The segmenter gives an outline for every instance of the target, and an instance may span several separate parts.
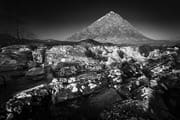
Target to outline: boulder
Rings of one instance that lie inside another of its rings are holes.
[[[54,68],[55,74],[55,76],[60,77],[67,77],[71,76],[76,75],[81,72],[81,66],[77,63],[63,62],[58,63]]]
[[[45,70],[43,68],[39,67],[34,67],[30,69],[26,72],[25,76],[29,79],[36,80],[34,81],[39,80],[43,80],[41,79],[45,78]]]

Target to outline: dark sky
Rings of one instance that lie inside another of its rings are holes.
[[[113,11],[119,14],[125,19],[127,20],[138,29],[145,35],[152,38],[157,39],[180,39],[180,10],[179,3],[171,0],[167,1],[149,0],[139,1],[131,0],[111,0],[107,1],[103,0],[88,0],[63,0],[55,1],[51,0],[47,1],[35,0],[1,0],[0,5],[0,32],[3,33],[5,32],[14,33],[15,29],[15,22],[17,17],[21,24],[21,29],[27,33],[31,33],[35,34],[37,38],[44,39],[49,39],[49,38],[62,40],[73,33],[78,31],[87,26],[110,11]]]

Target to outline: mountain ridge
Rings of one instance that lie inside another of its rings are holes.
[[[91,24],[87,27],[78,32],[77,32],[66,39],[66,40],[71,41],[78,41],[88,39],[93,39],[99,42],[103,42],[101,43],[108,42],[117,44],[128,43],[136,43],[149,41],[153,40],[145,36],[141,33],[132,25],[126,20],[124,19],[118,14],[112,11],[109,12]]]

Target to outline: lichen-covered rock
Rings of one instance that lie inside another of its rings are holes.
[[[103,120],[113,120],[117,119],[128,120],[134,119],[139,120],[143,119],[146,120],[164,120],[166,119],[173,120],[175,119],[173,115],[168,111],[167,107],[164,103],[161,96],[155,93],[152,89],[144,87],[142,87],[137,90],[134,98],[129,100],[121,101],[115,103],[110,107],[104,110],[100,115],[100,119]],[[155,100],[158,99],[158,101]]]
[[[79,97],[83,95],[88,95],[92,93],[99,91],[97,90],[104,86],[105,82],[101,77],[101,75],[99,74],[93,73],[89,73],[87,74],[83,74],[76,77],[64,78],[60,78],[58,81],[50,84],[54,85],[54,93],[53,98],[54,102],[61,102],[69,99],[73,99]]]
[[[46,51],[46,57],[45,59],[47,60],[45,60],[47,64],[51,64],[56,65],[60,62],[71,62],[82,61],[86,60],[86,56],[85,55],[86,49],[83,47],[76,45],[78,46],[63,45],[61,46],[55,46],[50,49]]]
[[[77,63],[63,62],[61,62],[57,64],[54,69],[55,73],[56,76],[59,77],[67,77],[75,75],[80,73],[82,70],[81,66]]]

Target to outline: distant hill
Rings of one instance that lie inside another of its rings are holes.
[[[16,44],[18,42],[16,38],[8,34],[2,34],[1,32],[0,37],[0,47],[9,45],[14,44]]]
[[[39,46],[37,45],[41,44],[49,46],[57,45],[62,43],[62,42],[55,40],[47,40],[33,39],[23,39],[19,40],[12,36],[8,34],[0,34],[0,47],[2,47],[12,45],[24,44],[27,45],[32,45]]]
[[[0,47],[3,47],[11,45],[16,45],[20,44],[27,45],[37,46],[42,45],[50,46],[59,45],[80,45],[85,46],[102,45],[106,45],[110,46],[114,45],[121,46],[139,46],[143,45],[154,46],[179,46],[180,48],[180,40],[153,40],[140,42],[135,44],[131,42],[129,43],[123,43],[119,44],[110,42],[109,41],[103,42],[104,43],[92,39],[88,39],[77,41],[62,41],[51,39],[46,40],[34,39],[28,40],[30,39],[24,39],[18,40],[14,37],[8,34],[0,34]]]
[[[81,31],[74,34],[67,38],[68,41],[78,41],[88,39],[93,39],[99,42],[104,43],[125,44],[137,44],[142,43],[153,42],[155,41],[145,36],[141,33],[133,26],[126,20],[116,13],[112,11],[99,19]]]

